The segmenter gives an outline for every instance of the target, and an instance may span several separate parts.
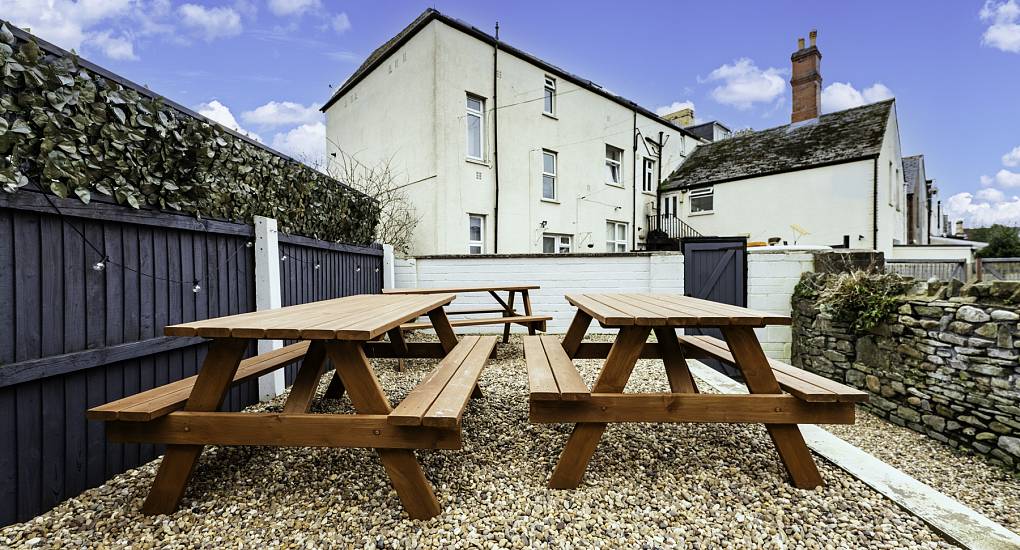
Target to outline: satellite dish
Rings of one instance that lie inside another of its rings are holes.
[[[790,226],[796,236],[794,240],[794,244],[797,244],[797,241],[803,236],[811,234],[808,230],[797,224],[791,224]]]

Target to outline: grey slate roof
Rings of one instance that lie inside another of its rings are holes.
[[[717,142],[700,146],[669,177],[659,188],[664,191],[748,178],[845,162],[877,156],[880,151],[894,100],[892,99],[859,107],[822,115],[817,119],[731,137]]]
[[[920,166],[924,155],[914,155],[916,156],[905,157],[902,159],[903,163],[903,173],[906,184],[906,193],[914,193],[919,180],[920,180]]]
[[[688,130],[662,118],[654,112],[647,109],[628,99],[609,92],[597,83],[574,74],[514,47],[463,21],[446,15],[433,8],[428,8],[396,35],[371,53],[368,57],[338,89],[319,110],[324,112],[418,32],[424,28],[433,20],[438,20],[451,27],[491,45],[497,45],[500,51],[513,55],[577,85],[691,137],[697,137]]]

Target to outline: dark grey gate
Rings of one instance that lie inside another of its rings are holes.
[[[684,283],[685,295],[717,302],[747,307],[747,280],[746,237],[694,237],[681,240],[681,250],[684,256]],[[714,360],[705,360],[711,367],[734,378],[741,378],[738,370]],[[722,338],[721,332],[717,329],[685,329],[686,334],[703,334]]]

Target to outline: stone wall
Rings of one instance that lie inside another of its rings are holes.
[[[1020,305],[1020,282],[978,283],[967,287],[956,281],[948,285],[934,282],[917,286],[909,295],[900,298],[897,313],[870,333],[858,336],[817,307],[815,297],[798,292],[793,299],[793,361],[795,365],[870,392],[872,396],[866,407],[877,415],[958,448],[973,450],[999,463],[1020,470]],[[805,274],[804,278],[816,280],[819,275]]]

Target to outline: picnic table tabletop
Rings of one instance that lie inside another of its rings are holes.
[[[569,294],[564,297],[571,304],[606,326],[670,326],[674,327],[691,326],[741,326],[762,327],[768,325],[789,325],[793,323],[790,316],[758,311],[742,307],[705,300],[679,294],[615,293],[587,293],[583,294]]]
[[[383,290],[383,294],[440,294],[444,293],[473,292],[515,291],[535,290],[541,287],[538,285],[514,285],[471,285],[456,287],[426,288],[396,288]]]
[[[427,295],[360,295],[198,321],[164,327],[166,336],[193,336],[215,338],[340,340],[371,340],[404,323],[453,301],[457,295],[450,293],[436,293]]]

